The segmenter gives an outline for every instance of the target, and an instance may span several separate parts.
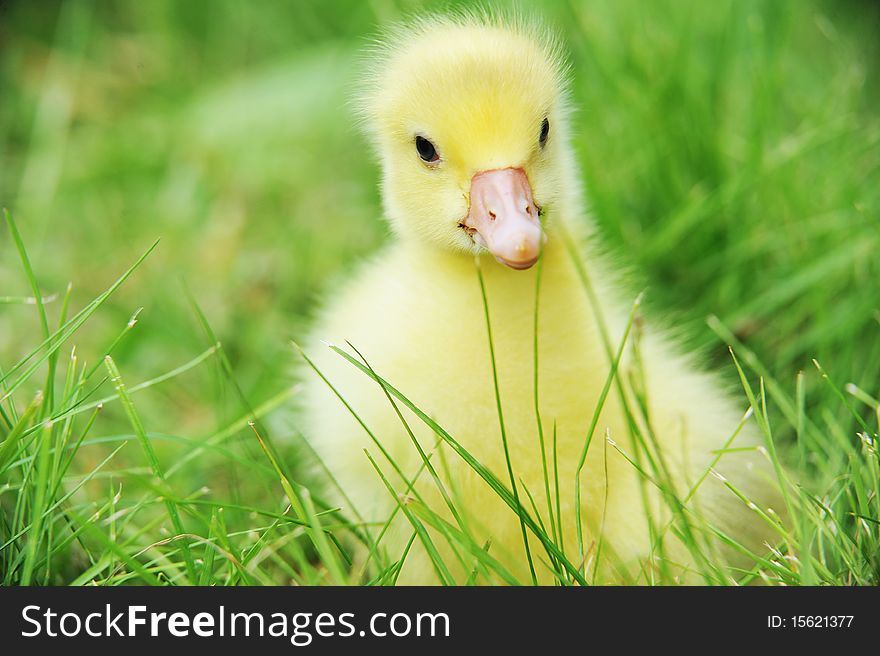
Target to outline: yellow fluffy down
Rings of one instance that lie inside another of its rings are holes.
[[[756,509],[782,511],[768,461],[761,452],[757,432],[748,424],[734,439],[736,450],[718,457],[717,452],[736,431],[747,405],[732,401],[716,380],[676,351],[667,338],[639,322],[624,353],[618,376],[601,410],[579,484],[583,554],[579,552],[574,474],[612,363],[600,325],[605,324],[612,350],[618,349],[633,299],[615,284],[618,275],[593,244],[568,132],[564,66],[552,38],[526,22],[467,17],[425,19],[396,29],[378,50],[361,94],[361,116],[382,163],[384,207],[396,238],[327,299],[305,351],[381,444],[381,450],[326,383],[305,369],[302,429],[347,496],[337,499],[345,514],[384,524],[400,500],[408,504],[417,495],[437,514],[454,523],[432,477],[424,471],[410,493],[382,449],[411,480],[424,463],[380,385],[322,344],[354,345],[377,372],[439,424],[504,483],[510,485],[499,422],[484,311],[475,262],[476,247],[457,223],[467,214],[469,184],[474,173],[492,168],[523,167],[529,177],[548,239],[542,256],[538,322],[538,414],[535,407],[534,318],[538,267],[518,272],[478,254],[486,288],[506,437],[520,499],[535,517],[526,489],[549,531],[545,461],[550,473],[550,505],[560,510],[561,541],[568,559],[596,581],[649,583],[661,556],[682,581],[696,581],[702,565],[669,529],[658,544],[649,527],[663,529],[671,518],[668,500],[630,462],[648,457],[634,442],[625,404],[669,475],[667,483],[681,500],[687,497],[687,513],[759,552],[773,536]],[[519,518],[477,474],[412,413],[398,405],[476,541],[519,581],[530,581]],[[401,571],[400,583],[425,585],[439,580],[421,540],[416,538]],[[466,582],[476,559],[432,529],[431,538],[458,583]],[[414,529],[401,511],[381,544],[392,561],[400,557]],[[417,134],[431,139],[442,157],[438,167],[424,166],[412,145]],[[545,551],[533,534],[528,538],[540,583],[554,582]],[[703,526],[695,538],[718,565],[730,556]],[[369,451],[400,497],[391,496],[363,451]],[[543,119],[552,127],[545,147],[537,143]],[[554,489],[553,437],[558,464],[559,499]],[[596,296],[588,296],[578,265],[586,271]],[[498,577],[478,574],[476,583],[498,583]],[[542,423],[546,457],[542,456],[537,417]],[[733,494],[728,484],[744,494],[754,507]],[[565,245],[577,244],[575,257]]]

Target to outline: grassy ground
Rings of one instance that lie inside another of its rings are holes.
[[[346,103],[354,75],[353,59],[377,27],[422,6],[413,2],[179,3],[168,0],[148,3],[0,3],[0,201],[12,214],[0,233],[0,575],[1,583],[354,583],[342,544],[364,533],[323,509],[320,483],[309,494],[299,484],[297,435],[277,418],[292,401],[290,339],[303,335],[315,297],[386,239],[376,191],[377,166],[353,126]],[[726,347],[732,345],[744,372],[743,407],[753,398],[757,421],[803,484],[788,486],[798,520],[781,534],[777,553],[757,555],[753,576],[787,584],[880,582],[880,509],[877,449],[880,339],[880,8],[869,2],[685,2],[549,2],[544,17],[565,36],[573,63],[576,147],[601,233],[646,292],[647,314],[673,325],[736,385],[741,379]],[[393,573],[394,553],[382,562]]]

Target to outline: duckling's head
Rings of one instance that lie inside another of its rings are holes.
[[[361,100],[364,123],[377,148],[383,165],[383,197],[386,213],[397,235],[445,249],[473,253],[488,250],[499,262],[520,270],[535,264],[546,238],[543,225],[562,192],[567,136],[565,71],[554,40],[542,29],[524,22],[470,17],[424,19],[395,29],[380,49],[375,66],[365,85]]]

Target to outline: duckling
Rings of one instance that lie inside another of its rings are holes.
[[[719,533],[758,553],[763,552],[782,504],[758,436],[716,377],[704,372],[661,331],[630,319],[633,299],[618,281],[620,275],[596,243],[571,142],[568,72],[558,41],[530,21],[469,15],[420,19],[394,30],[378,52],[361,94],[362,121],[381,161],[383,209],[394,239],[326,300],[304,349],[316,371],[304,370],[302,430],[342,490],[340,507],[371,526],[381,526],[396,514],[380,543],[392,561],[403,557],[398,584],[530,581],[546,584],[560,580],[559,552],[575,567],[561,576],[606,583],[650,583],[663,567],[681,581],[705,580],[706,568],[734,562],[716,538]],[[341,345],[422,411],[517,496],[517,512],[432,428],[368,375],[325,345]],[[462,542],[436,526],[415,537],[413,514],[396,510],[418,502],[471,538],[498,566],[486,567]],[[703,532],[685,540],[678,522],[682,515],[703,520]],[[553,558],[536,535],[538,521],[559,550]],[[687,544],[697,542],[712,556],[710,565]]]

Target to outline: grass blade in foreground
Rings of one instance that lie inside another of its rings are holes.
[[[183,536],[185,532],[177,508],[169,489],[158,459],[147,435],[143,425],[112,357],[108,355],[105,359],[105,364],[112,381],[117,391],[130,422],[139,440],[153,472],[163,489],[165,496],[165,504],[173,526],[179,536]],[[190,581],[194,583],[198,580],[194,563],[185,539],[181,545]]]

